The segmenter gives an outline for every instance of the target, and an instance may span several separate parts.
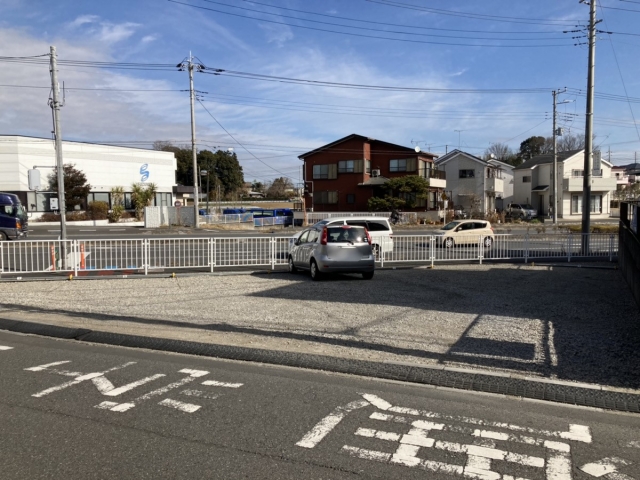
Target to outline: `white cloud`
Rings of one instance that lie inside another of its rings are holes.
[[[457,77],[462,75],[468,71],[468,69],[466,68],[464,68],[460,70],[451,74],[449,74],[449,77]]]
[[[74,21],[69,24],[70,27],[74,28],[87,24],[94,23],[100,18],[96,15],[82,15],[77,17]]]
[[[111,44],[118,43],[131,37],[140,25],[132,22],[127,22],[119,24],[115,24],[104,22],[102,22],[96,36],[99,41]]]
[[[294,38],[294,34],[288,26],[284,26],[268,24],[262,24],[262,23],[258,25],[264,32],[268,43],[275,43],[278,47],[282,47],[286,43]]]
[[[141,43],[145,44],[150,43],[158,39],[158,36],[156,35],[146,35],[141,39]]]

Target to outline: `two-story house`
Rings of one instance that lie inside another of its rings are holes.
[[[467,211],[478,211],[482,213],[487,213],[504,209],[511,202],[513,194],[513,166],[494,159],[485,160],[463,151],[456,149],[441,157],[436,162],[439,169],[443,169],[446,173],[447,183],[447,188],[450,192],[450,199],[456,207],[461,207]]]
[[[514,169],[514,202],[531,204],[536,209],[540,215],[549,215],[549,209],[553,202],[553,154],[546,154],[533,157]],[[582,217],[582,207],[584,172],[584,149],[558,153],[557,157],[558,167],[558,216],[563,218]],[[610,205],[611,193],[616,190],[616,179],[612,174],[612,164],[604,160],[600,160],[596,158],[593,165],[591,188],[591,217],[608,217],[610,213]]]
[[[383,185],[393,178],[411,175],[418,175],[430,181],[429,199],[414,199],[417,211],[436,210],[439,197],[446,187],[445,172],[436,170],[434,161],[437,157],[433,154],[355,134],[352,134],[299,156],[304,163],[303,170],[305,185],[305,207],[321,212],[338,212],[342,211],[367,212],[369,198],[384,196]]]

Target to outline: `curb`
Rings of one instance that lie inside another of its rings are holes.
[[[500,373],[492,374],[488,372],[476,373],[465,369],[443,367],[413,366],[396,363],[346,359],[320,355],[231,346],[121,334],[4,319],[0,319],[0,330],[108,345],[155,350],[184,354],[317,370],[428,385],[511,396],[625,412],[640,413],[640,394],[613,391],[597,385],[588,385],[541,379],[518,378]]]

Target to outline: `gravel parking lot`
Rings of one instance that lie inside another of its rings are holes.
[[[338,276],[316,284],[305,274],[267,273],[160,278],[13,283],[3,283],[0,317],[117,332],[243,346],[305,352],[359,359],[486,369],[635,389],[640,388],[640,314],[620,273],[609,264],[589,264],[582,268],[570,268],[567,264],[552,266],[501,265],[463,265],[377,271],[373,281],[362,281],[359,276]]]

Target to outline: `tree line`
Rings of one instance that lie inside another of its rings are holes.
[[[491,144],[485,151],[483,156],[485,160],[493,158],[516,167],[534,156],[553,153],[553,137],[532,136],[521,142],[519,151],[514,151],[507,144],[498,142]],[[585,148],[585,135],[578,135],[568,134],[557,138],[557,153],[575,150],[579,150]]]

